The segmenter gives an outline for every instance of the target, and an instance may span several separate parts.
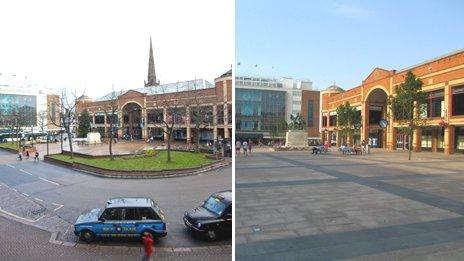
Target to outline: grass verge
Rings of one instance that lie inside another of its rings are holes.
[[[4,143],[0,143],[0,147],[3,148],[10,148],[8,149],[18,150],[18,143],[16,142],[6,142]]]
[[[68,162],[75,162],[110,170],[136,170],[149,171],[158,170],[181,169],[194,167],[198,167],[204,164],[210,163],[214,160],[207,159],[203,153],[184,152],[176,151],[171,151],[171,157],[172,161],[168,163],[167,160],[167,151],[158,151],[155,156],[144,155],[140,156],[122,157],[117,157],[111,162],[110,157],[88,158],[74,156],[72,160],[69,155],[57,154],[51,156],[52,158]]]

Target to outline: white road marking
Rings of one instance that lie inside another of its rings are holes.
[[[25,193],[21,193],[24,195],[28,197],[29,197],[29,195]]]
[[[52,211],[56,211],[64,206],[64,205],[59,204],[55,203],[51,203],[54,204],[52,205],[59,206]]]
[[[5,164],[5,165],[15,169],[16,167],[13,166],[9,164]]]
[[[29,219],[19,216],[18,216],[14,214],[4,210],[0,208],[0,213],[3,213],[7,215],[12,216],[19,219],[27,221],[33,223],[40,219],[40,218],[36,220],[33,220]]]
[[[60,186],[60,184],[47,179],[40,177],[38,178],[44,181],[48,182],[55,185]]]
[[[22,169],[20,169],[20,171],[31,176],[32,176],[34,175]]]
[[[43,202],[43,200],[38,198],[33,198],[38,201]]]

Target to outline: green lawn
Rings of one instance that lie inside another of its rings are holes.
[[[4,148],[8,148],[16,150],[19,148],[17,148],[18,144],[17,142],[6,142],[4,143],[0,143],[0,147]]]
[[[117,170],[157,170],[180,169],[184,168],[195,167],[212,162],[212,160],[206,158],[204,153],[198,153],[174,151],[171,152],[171,157],[172,161],[169,163],[166,162],[167,156],[167,151],[159,151],[157,156],[149,156],[145,155],[141,156],[125,157],[116,157],[112,162],[109,157],[97,158],[92,159],[74,156],[71,161],[70,156],[59,154],[50,156],[53,158],[64,161],[81,163],[106,169]]]

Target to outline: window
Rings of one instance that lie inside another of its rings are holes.
[[[112,123],[113,124],[117,124],[118,122],[118,115],[116,114],[112,115],[110,113],[107,117],[107,122],[108,124]]]
[[[107,208],[101,216],[103,218],[106,220],[122,220],[122,209],[120,208]]]
[[[136,208],[125,208],[123,213],[124,213],[123,221],[124,220],[141,220],[141,218],[138,212],[138,209]]]
[[[307,127],[313,127],[313,112],[314,114],[313,107],[313,100],[308,100],[307,107]]]
[[[336,126],[337,124],[337,115],[332,115],[330,116],[329,117],[329,125],[332,126]]]
[[[159,219],[158,215],[155,213],[153,209],[149,208],[139,208],[139,209],[141,220],[155,220]]]
[[[426,110],[425,114],[427,118],[436,117],[442,117],[444,116],[442,110],[444,102],[444,91],[442,90],[438,90],[440,91],[436,91],[428,93],[428,100],[426,104],[424,106]]]
[[[228,123],[231,124],[232,122],[232,106],[233,105],[229,104],[227,106],[228,115],[227,113],[228,117]]]
[[[163,113],[164,113],[163,109],[157,109],[153,110],[148,110],[147,112],[148,124],[153,124],[162,123],[163,121]]]
[[[217,198],[213,197],[211,197],[206,200],[203,206],[203,207],[212,212],[216,214],[221,215],[226,208],[226,205]]]
[[[217,123],[220,124],[224,124],[224,106],[222,105],[217,105]]]
[[[380,110],[370,110],[369,113],[369,124],[379,124],[380,121],[382,117],[382,111]]]
[[[452,114],[453,116],[460,115],[464,115],[464,86],[460,86],[452,89]]]
[[[105,116],[103,115],[95,115],[95,124],[104,124],[105,120]]]
[[[323,127],[327,127],[327,116],[322,116],[322,125]]]
[[[56,121],[56,103],[52,103],[51,106],[51,119],[52,121]]]
[[[463,151],[464,149],[464,127],[456,127],[455,132],[455,149],[459,151]]]
[[[430,150],[432,146],[432,129],[423,129],[422,132],[421,143],[421,147],[426,150]]]

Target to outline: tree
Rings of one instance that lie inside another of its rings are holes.
[[[109,123],[109,147],[110,159],[114,161],[113,146],[113,141],[115,136],[114,133],[118,129],[120,125],[119,126],[118,112],[117,114],[118,107],[117,102],[118,96],[122,94],[122,92],[116,92],[113,90],[109,97],[109,100],[107,104],[103,109],[107,120],[107,123]],[[90,126],[90,121],[89,124]]]
[[[9,115],[4,115],[4,119],[3,122],[6,127],[10,130],[10,132],[15,134],[16,138],[17,145],[18,151],[20,151],[21,143],[21,139],[20,134],[21,130],[21,126],[26,126],[29,122],[29,118],[24,112],[19,109],[15,107],[13,107]]]
[[[290,119],[291,121],[289,125],[288,123],[288,128],[291,130],[304,130],[305,126],[305,122],[301,114],[299,113],[295,114],[297,115],[290,115]]]
[[[346,137],[351,135],[353,134],[355,129],[355,125],[361,123],[361,116],[359,112],[357,111],[355,107],[350,106],[350,104],[348,101],[342,104],[340,104],[337,108],[337,119],[339,132],[342,137]]]
[[[427,95],[422,90],[422,81],[415,76],[410,70],[406,75],[405,81],[398,86],[395,87],[395,95],[388,96],[387,103],[390,108],[394,118],[398,122],[399,129],[408,133],[409,151],[408,156],[410,161],[411,160],[413,137],[413,131],[417,128],[425,124],[426,120],[421,116],[427,108],[421,105],[427,102]]]
[[[38,114],[37,120],[37,124],[40,128],[41,129],[41,133],[44,133],[44,129],[47,125],[47,111],[40,111]],[[46,134],[47,135],[46,138],[47,151],[47,155],[49,155],[49,139],[48,130]]]
[[[87,109],[84,109],[81,113],[79,119],[78,124],[78,137],[83,138],[83,137],[87,137],[87,133],[90,131],[92,118],[90,116]]]
[[[164,116],[162,121],[165,127],[163,130],[167,144],[166,150],[167,152],[167,162],[171,162],[171,143],[174,130],[177,129],[180,123],[186,122],[186,113],[185,100],[183,99],[188,99],[189,92],[182,92],[184,93],[177,92],[173,93],[168,91],[165,86],[158,86],[158,88],[162,88],[163,93],[155,98],[157,103],[158,107],[163,107],[166,112]]]
[[[288,125],[284,118],[282,118],[278,120],[276,124],[272,127],[270,132],[271,136],[275,138],[278,137],[282,136],[284,132],[286,132],[288,129]]]
[[[222,119],[223,121],[228,119],[224,119],[224,104],[217,105],[217,109],[215,113],[212,105],[204,105],[206,101],[207,103],[217,104],[217,99],[210,100],[206,100],[203,96],[201,90],[196,87],[196,80],[194,84],[194,89],[192,95],[188,100],[187,105],[189,109],[190,113],[190,124],[194,124],[195,136],[195,151],[199,153],[200,138],[200,134],[201,128],[212,127],[217,126],[218,122],[214,120],[216,118],[218,121]],[[222,118],[218,117],[219,115],[219,111],[223,111]],[[223,108],[219,108],[220,105]],[[215,141],[217,146],[217,142]]]
[[[75,92],[71,92],[63,88],[62,92],[60,106],[60,114],[61,112],[60,122],[56,122],[49,114],[49,117],[54,125],[60,128],[61,140],[62,136],[61,129],[65,128],[64,129],[68,139],[70,152],[70,158],[73,159],[73,151],[72,130],[71,126],[75,120],[75,111],[77,96]]]

